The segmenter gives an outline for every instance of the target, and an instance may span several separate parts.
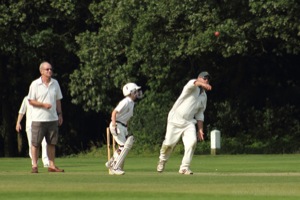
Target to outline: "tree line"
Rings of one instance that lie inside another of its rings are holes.
[[[22,156],[26,154],[26,134],[17,135],[14,128],[19,107],[23,98],[27,94],[31,81],[39,77],[38,65],[45,60],[53,65],[55,78],[60,82],[63,95],[62,105],[64,113],[64,123],[60,130],[61,135],[58,155],[67,155],[84,151],[94,146],[99,147],[105,144],[105,130],[110,120],[110,112],[122,98],[122,86],[128,82],[135,82],[143,88],[144,98],[136,104],[134,117],[130,123],[130,130],[137,139],[136,146],[142,150],[152,150],[161,144],[165,132],[167,113],[180,93],[186,81],[197,76],[200,71],[207,70],[212,76],[213,90],[208,93],[208,105],[205,114],[205,127],[207,140],[212,129],[219,129],[222,134],[222,147],[225,153],[290,153],[299,152],[300,131],[299,114],[299,64],[300,38],[299,2],[295,0],[286,1],[250,0],[231,1],[225,0],[159,0],[97,0],[42,0],[22,1],[2,0],[0,6],[0,89],[2,94],[0,101],[0,156]],[[23,148],[18,150],[18,137],[23,138]],[[202,145],[202,152],[209,147]],[[214,34],[217,30],[220,34],[217,38]]]

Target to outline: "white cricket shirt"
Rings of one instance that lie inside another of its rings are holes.
[[[172,122],[179,125],[186,125],[192,123],[196,124],[198,119],[199,120],[204,121],[204,112],[206,108],[207,100],[207,96],[204,90],[200,95],[200,88],[194,84],[196,80],[197,79],[192,79],[185,85],[181,94],[176,101],[169,113],[168,117],[168,121]]]
[[[133,116],[134,102],[131,98],[127,96],[122,100],[119,103],[115,109],[117,112],[116,117],[116,121],[119,121],[127,125],[128,122],[131,117]]]
[[[31,121],[32,115],[32,110],[33,106],[29,104],[28,97],[27,95],[23,100],[21,106],[19,110],[19,114],[24,114],[22,115],[26,114],[26,130],[30,130],[31,129],[31,125],[32,119]]]

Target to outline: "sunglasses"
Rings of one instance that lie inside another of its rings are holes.
[[[53,71],[53,69],[51,68],[48,68],[43,70],[47,71]]]

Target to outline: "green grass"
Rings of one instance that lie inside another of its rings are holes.
[[[300,154],[292,155],[221,155],[213,156],[209,155],[201,156],[194,156],[191,169],[194,171],[194,175],[188,176],[178,174],[178,169],[182,156],[172,156],[166,166],[165,172],[160,174],[156,172],[157,156],[138,156],[130,155],[127,159],[125,165],[126,174],[123,176],[113,176],[109,175],[104,165],[105,161],[105,157],[88,157],[58,158],[56,161],[58,166],[65,169],[66,173],[48,173],[46,168],[39,167],[39,174],[30,174],[30,160],[27,158],[0,158],[0,196],[1,200],[28,199],[32,200],[55,199],[78,199],[82,200],[87,199],[117,199],[121,200],[128,199],[187,199],[191,200],[196,199],[214,200],[218,199],[225,200],[251,200],[255,199],[264,200],[272,199],[273,200],[295,200],[300,198]]]

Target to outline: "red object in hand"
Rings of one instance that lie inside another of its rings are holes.
[[[219,37],[220,33],[220,32],[217,31],[213,34],[217,37]]]

